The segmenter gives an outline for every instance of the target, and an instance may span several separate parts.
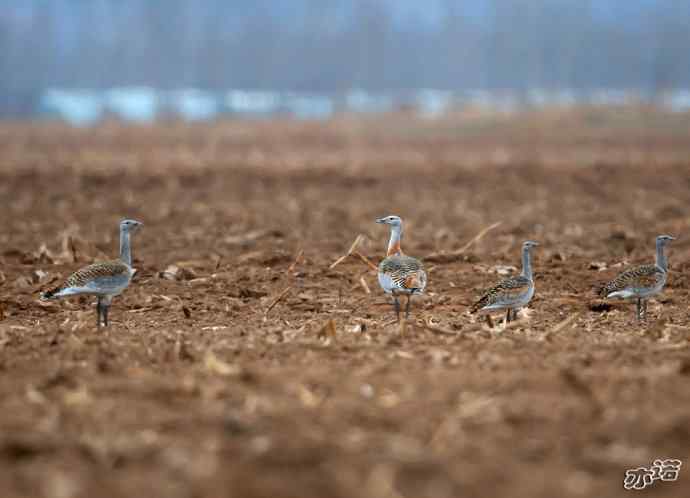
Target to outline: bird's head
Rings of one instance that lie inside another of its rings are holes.
[[[386,224],[395,227],[399,227],[402,225],[402,221],[400,217],[395,215],[391,215],[389,216],[383,217],[376,220],[376,223],[382,224]]]
[[[120,224],[120,231],[128,233],[133,233],[137,231],[137,230],[144,224],[138,221],[130,219],[123,219]]]

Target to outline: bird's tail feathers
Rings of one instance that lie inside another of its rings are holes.
[[[40,298],[42,300],[48,300],[55,299],[57,298],[56,294],[60,291],[60,287],[56,287],[58,288],[51,289],[41,293]]]
[[[598,296],[604,298],[608,295],[610,291],[609,288],[609,283],[607,282],[600,282],[596,284],[595,284],[592,289],[593,293]]]
[[[486,303],[486,300],[483,296],[481,299],[476,302],[471,306],[469,310],[471,314],[477,313],[480,309],[484,307]]]

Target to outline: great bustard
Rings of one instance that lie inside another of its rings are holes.
[[[43,293],[41,298],[45,300],[59,298],[68,296],[84,294],[97,296],[97,326],[108,326],[108,311],[113,297],[119,295],[128,287],[135,272],[132,268],[130,234],[134,233],[142,224],[138,221],[125,219],[120,224],[120,259],[94,263],[78,270],[69,276],[61,286]]]
[[[386,256],[379,265],[378,277],[379,283],[385,293],[392,294],[397,319],[400,320],[400,310],[399,295],[406,295],[407,299],[405,311],[405,318],[409,316],[411,294],[420,294],[424,291],[427,281],[427,276],[420,261],[412,257],[403,254],[401,247],[401,240],[403,231],[401,218],[397,216],[388,216],[376,220],[377,223],[390,225],[391,233]]]
[[[522,246],[522,271],[520,275],[506,279],[493,286],[486,290],[478,301],[471,307],[470,312],[474,313],[478,311],[483,311],[488,312],[507,309],[506,323],[517,318],[517,311],[521,308],[527,305],[534,295],[535,288],[533,279],[531,257],[531,249],[539,244],[533,241],[525,241]],[[487,321],[490,321],[487,314]]]
[[[668,275],[668,262],[664,250],[665,246],[675,238],[669,235],[659,235],[656,239],[656,255],[655,264],[642,265],[631,268],[625,271],[601,288],[600,293],[601,297],[610,298],[635,299],[637,306],[637,320],[646,319],[647,301],[650,297],[661,292],[667,281]]]

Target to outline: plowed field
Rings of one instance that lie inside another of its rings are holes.
[[[622,487],[626,469],[649,466],[656,457],[684,460],[677,482],[655,482],[644,496],[690,497],[690,127],[687,115],[664,116],[647,110],[602,112],[585,110],[501,117],[472,113],[424,122],[406,114],[374,119],[341,118],[322,123],[244,121],[191,125],[173,123],[139,127],[108,123],[82,130],[58,124],[0,124],[0,496],[4,497],[360,497],[607,497],[632,495]],[[81,266],[117,254],[117,224],[124,216],[145,222],[133,241],[134,266],[139,270],[130,288],[112,303],[109,329],[97,330],[93,298],[41,302],[37,296]],[[411,317],[401,328],[370,267],[355,255],[330,268],[361,233],[357,251],[377,265],[384,253],[389,232],[373,220],[392,213],[405,219],[404,252],[423,259],[430,278],[425,297],[414,298]],[[632,304],[599,301],[592,289],[630,264],[653,262],[655,236],[663,232],[678,237],[668,250],[671,272],[666,290],[650,303],[647,323],[636,323]],[[482,289],[520,267],[520,244],[528,238],[541,242],[535,252],[536,296],[517,321],[505,328],[497,315],[493,329],[467,309]]]

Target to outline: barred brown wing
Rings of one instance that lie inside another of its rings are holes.
[[[614,279],[605,285],[601,290],[601,294],[605,296],[611,293],[633,288],[650,288],[656,286],[662,280],[664,275],[663,271],[654,265],[641,265],[627,270],[620,274]]]
[[[527,277],[521,276],[517,276],[502,281],[485,291],[478,301],[469,309],[473,313],[487,306],[502,303],[509,303],[518,299],[529,291],[531,283]]]
[[[69,276],[62,285],[45,293],[45,297],[49,298],[53,295],[65,289],[72,288],[81,288],[96,283],[100,280],[108,281],[114,278],[121,277],[126,277],[130,270],[128,266],[123,262],[119,260],[95,263],[80,269]]]

